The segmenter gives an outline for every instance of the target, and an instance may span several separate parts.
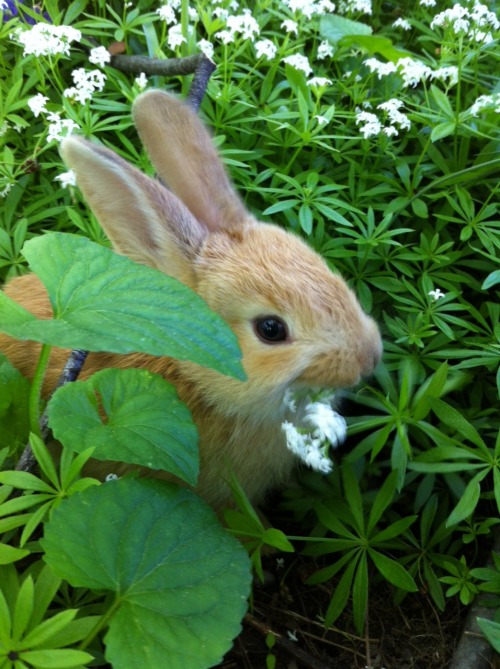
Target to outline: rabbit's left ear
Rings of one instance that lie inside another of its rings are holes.
[[[133,105],[133,115],[135,124],[142,142],[160,178],[206,228],[212,232],[222,229],[241,225],[253,219],[241,202],[228,177],[207,130],[199,118],[186,103],[167,93],[159,90],[150,90],[138,96]]]
[[[143,264],[157,268],[189,285],[192,271],[192,261],[208,232],[178,199],[158,182],[143,174],[112,151],[78,137],[67,137],[61,144],[60,153],[67,166],[75,172],[78,185],[86,200],[117,252]]]

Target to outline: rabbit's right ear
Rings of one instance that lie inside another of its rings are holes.
[[[185,103],[171,95],[159,90],[150,90],[138,96],[133,105],[133,115],[135,124],[142,142],[158,174],[172,192],[175,193],[197,219],[213,232],[223,228],[238,226],[253,219],[241,202],[228,177],[207,130],[192,109]]]
[[[140,263],[155,267],[190,285],[192,260],[208,232],[178,199],[158,182],[148,177],[108,149],[77,137],[67,137],[61,144],[60,153],[67,166],[74,171],[77,183],[90,207],[118,253],[125,255]]]

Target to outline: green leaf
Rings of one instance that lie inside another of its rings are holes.
[[[500,623],[490,620],[484,618],[478,617],[477,622],[481,630],[488,640],[491,645],[497,653],[500,653]]]
[[[0,483],[12,486],[18,489],[43,492],[48,493],[54,493],[54,490],[46,483],[34,475],[27,472],[16,471],[12,471],[8,471],[0,472]]]
[[[105,369],[96,373],[87,380],[65,385],[56,391],[48,406],[49,424],[56,438],[74,451],[81,452],[90,447],[94,447],[93,457],[102,460],[116,460],[170,472],[192,485],[196,484],[198,469],[197,432],[188,409],[178,398],[175,388],[162,377],[146,370],[132,369]]]
[[[275,528],[267,528],[262,536],[262,540],[264,544],[275,548],[283,552],[294,552],[293,546],[287,538],[285,534],[281,531]]]
[[[406,569],[401,564],[396,561],[377,551],[372,549],[368,549],[370,556],[378,570],[384,577],[389,582],[397,587],[410,592],[416,592],[418,588],[413,579]]]
[[[12,620],[12,639],[18,642],[26,630],[33,611],[34,603],[34,586],[32,577],[28,575],[25,579],[19,590],[17,599],[15,605]]]
[[[453,120],[455,116],[454,112],[449,99],[447,95],[437,87],[435,85],[431,85],[430,89],[431,95],[440,111],[442,111],[444,116],[449,121]]]
[[[83,651],[68,649],[52,649],[50,650],[45,650],[23,651],[20,655],[21,659],[36,667],[36,669],[72,669],[88,663],[94,659],[92,655]]]
[[[27,436],[29,431],[28,404],[30,385],[27,379],[16,369],[10,364],[4,356],[0,354],[0,448],[7,447],[11,449],[18,447],[27,442]]]
[[[354,623],[359,635],[364,631],[365,622],[368,599],[369,580],[367,559],[366,552],[363,552],[359,561],[354,579],[352,594]]]
[[[336,587],[335,587],[333,596],[328,607],[325,617],[325,626],[330,626],[335,622],[345,608],[351,591],[351,587],[355,570],[358,563],[358,558],[353,556],[354,559],[349,563]]]
[[[500,283],[500,270],[496,270],[492,272],[491,272],[484,281],[481,287],[484,290],[486,290],[499,283]]]
[[[367,534],[370,535],[384,512],[391,502],[396,491],[398,479],[398,473],[393,470],[385,480],[375,499],[370,512],[367,525]]]
[[[221,527],[214,513],[192,492],[161,481],[142,479],[122,479],[89,489],[62,502],[46,525],[42,546],[46,553],[45,560],[59,576],[74,586],[109,590],[116,593],[114,612],[105,638],[107,659],[115,669],[139,669],[164,666],[167,656],[169,669],[203,669],[218,663],[240,629],[240,621],[246,610],[251,578],[248,558],[242,546]]]
[[[445,123],[440,123],[434,127],[431,133],[431,141],[434,142],[445,138],[455,133],[456,127],[456,122],[443,122]]]
[[[481,490],[480,485],[480,481],[489,473],[487,471],[481,471],[469,481],[461,498],[451,513],[446,522],[446,526],[449,527],[457,524],[471,515],[474,511],[479,500]]]
[[[342,16],[329,14],[321,16],[320,27],[320,35],[325,39],[335,44],[344,37],[362,35],[371,35],[372,29],[369,25],[359,22],[351,20]]]
[[[236,338],[225,322],[210,310],[201,298],[180,282],[156,270],[136,263],[80,236],[61,233],[50,233],[32,239],[25,244],[23,252],[33,270],[47,287],[55,318],[39,320],[0,292],[0,330],[20,340],[32,340],[66,348],[80,348],[91,351],[107,351],[117,353],[140,352],[192,361],[243,380],[246,376],[240,364],[241,356]]]
[[[77,609],[67,609],[43,621],[23,638],[23,642],[26,647],[34,647],[39,646],[49,641],[54,636],[67,626],[75,617],[78,611]]]
[[[30,554],[29,550],[22,549],[14,547],[4,544],[0,544],[0,565],[4,565],[12,563],[25,557]]]
[[[486,448],[486,445],[476,430],[459,412],[448,404],[437,398],[434,398],[432,402],[432,408],[437,417],[445,424],[454,429],[464,437],[476,445]]]

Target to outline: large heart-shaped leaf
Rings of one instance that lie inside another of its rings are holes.
[[[91,351],[107,351],[117,353],[140,352],[192,361],[244,380],[245,375],[240,362],[241,356],[236,337],[222,319],[210,310],[201,298],[180,282],[152,268],[146,267],[80,236],[63,233],[52,233],[29,240],[22,249],[31,268],[41,279],[48,291],[54,314],[54,319],[40,320],[0,292],[0,330],[18,339],[38,341],[63,348],[79,348]]]
[[[188,409],[178,398],[175,388],[161,377],[146,370],[132,369],[107,369],[96,373],[87,380],[65,385],[56,391],[48,406],[49,424],[56,438],[71,449],[80,453],[89,447],[94,447],[93,457],[104,460],[116,460],[171,472],[191,485],[195,485],[198,473],[197,432]]]
[[[56,574],[72,585],[112,591],[116,594],[110,610],[109,628],[105,637],[106,657],[115,669],[140,669],[166,666],[170,669],[203,669],[218,663],[240,629],[240,622],[246,610],[250,584],[249,560],[242,546],[223,529],[213,512],[192,492],[161,481],[138,479],[122,479],[89,489],[62,502],[47,524],[42,542],[47,561]]]

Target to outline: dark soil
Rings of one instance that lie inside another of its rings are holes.
[[[369,667],[376,669],[447,669],[462,631],[466,610],[450,600],[445,613],[438,611],[425,593],[409,594],[398,607],[393,604],[392,593],[385,585],[379,586],[371,595],[369,605],[369,632],[366,637],[359,637],[353,626],[351,613],[348,608],[333,627],[325,630],[320,618],[329,604],[334,585],[314,586],[304,584],[305,578],[317,568],[314,562],[295,557],[282,568],[277,567],[276,558],[267,558],[268,584],[255,586],[252,612],[245,618],[242,632],[221,666],[225,669],[269,669],[265,659],[271,654],[276,656],[276,669],[362,669]],[[276,642],[272,650],[266,646],[266,637],[269,633],[276,636]]]

